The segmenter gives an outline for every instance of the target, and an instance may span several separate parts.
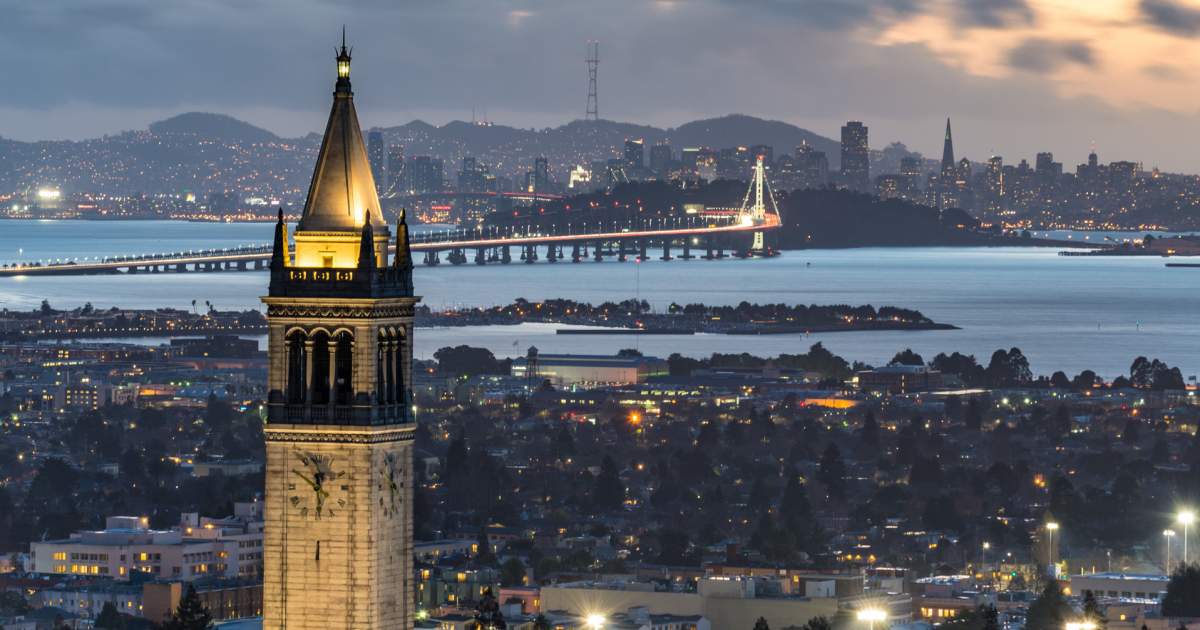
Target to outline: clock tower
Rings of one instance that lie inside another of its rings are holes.
[[[401,212],[395,235],[395,255],[389,259],[390,234],[382,214],[356,114],[349,78],[351,55],[344,42],[337,57],[337,79],[331,111],[302,216],[295,230],[293,252],[282,212],[276,225],[268,295],[263,300],[267,308],[270,365],[266,441],[264,576],[264,630],[411,629],[414,624],[412,582],[412,441],[414,432],[410,395],[414,297],[407,227]]]

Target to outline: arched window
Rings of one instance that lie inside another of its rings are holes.
[[[307,381],[305,371],[306,364],[305,345],[306,336],[303,331],[296,330],[287,336],[285,341],[286,357],[286,399],[288,404],[303,404],[306,399]]]
[[[388,356],[388,344],[386,331],[381,329],[377,339],[375,367],[376,367],[376,384],[375,391],[377,404],[383,405],[388,402],[387,370],[386,368]]]
[[[312,335],[312,395],[311,404],[316,405],[327,405],[330,401],[331,361],[330,351],[331,347],[329,335],[323,331],[318,331]]]
[[[339,405],[348,405],[352,403],[353,395],[353,337],[349,332],[341,331],[335,338],[334,390],[335,390],[334,402]]]

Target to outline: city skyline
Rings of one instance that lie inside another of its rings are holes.
[[[171,11],[130,1],[88,9],[91,21],[69,25],[70,7],[17,7],[4,30],[16,59],[7,78],[30,85],[0,101],[0,134],[17,139],[85,138],[135,128],[184,110],[225,112],[289,137],[316,131],[322,114],[310,105],[326,89],[303,72],[329,50],[287,42],[336,40],[329,21],[344,21],[367,57],[357,72],[372,83],[358,98],[374,113],[362,121],[366,127],[393,126],[417,117],[436,124],[477,114],[502,124],[540,128],[583,118],[586,102],[585,41],[605,42],[598,82],[602,117],[671,127],[687,120],[738,112],[784,120],[833,138],[845,120],[864,120],[881,141],[899,140],[928,155],[937,155],[939,131],[947,115],[957,121],[959,152],[981,161],[991,154],[1024,155],[1040,149],[1066,154],[1095,144],[1100,152],[1175,171],[1200,172],[1200,164],[1178,139],[1200,131],[1200,117],[1186,104],[1191,79],[1186,63],[1200,52],[1193,38],[1200,26],[1200,7],[1169,0],[1091,3],[1083,9],[1039,1],[840,3],[630,2],[616,10],[595,9],[594,19],[578,20],[580,4],[545,5],[512,1],[475,7],[455,2],[426,6],[377,7],[366,20],[364,6],[302,5],[284,15],[280,5],[265,2],[234,11],[199,5]],[[446,34],[469,27],[473,40],[459,44]],[[723,89],[713,89],[711,76],[721,76]]]

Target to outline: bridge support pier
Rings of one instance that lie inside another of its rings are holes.
[[[703,257],[706,260],[714,260],[714,248],[713,237],[709,235],[705,236],[705,240],[706,252]]]
[[[669,238],[663,241],[663,253],[660,260],[668,261],[672,260],[671,251],[671,242]]]
[[[246,261],[238,261],[237,266],[238,270],[241,271],[247,271],[247,266]]]
[[[260,270],[264,269],[264,261],[260,259],[254,261],[254,270]]]
[[[440,264],[440,259],[437,251],[433,250],[425,252],[424,259],[424,264],[428,266],[435,266]]]
[[[502,249],[501,262],[504,264],[510,264],[512,259],[511,256],[510,246],[506,245],[501,248]]]
[[[602,242],[597,241],[593,244],[594,258],[594,262],[603,262],[603,251]]]
[[[581,249],[579,244],[575,243],[573,246],[572,255],[572,263],[579,263],[581,260]]]
[[[638,245],[638,249],[637,262],[643,262],[648,260],[647,250],[648,246],[647,239],[642,238],[637,241]]]
[[[466,255],[462,249],[453,249],[448,255],[448,259],[450,263],[456,266],[466,263]]]
[[[617,240],[618,252],[618,262],[626,262],[625,240]]]
[[[187,271],[186,264],[179,263],[174,266],[174,271],[177,273],[183,273]]]
[[[559,254],[557,251],[557,245],[551,243],[547,249],[547,261],[551,263],[556,263],[559,256]]]
[[[522,258],[526,264],[533,264],[538,258],[536,246],[534,245],[525,245],[523,248]]]
[[[683,254],[679,257],[685,260],[689,260],[693,258],[690,248],[692,242],[685,236],[683,239]]]
[[[476,265],[485,265],[487,261],[486,252],[485,248],[476,248],[475,252],[474,261]]]

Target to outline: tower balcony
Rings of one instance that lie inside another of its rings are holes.
[[[413,295],[412,274],[410,268],[389,267],[379,269],[363,268],[297,267],[286,266],[271,271],[269,293],[270,297],[375,298],[408,297]]]

